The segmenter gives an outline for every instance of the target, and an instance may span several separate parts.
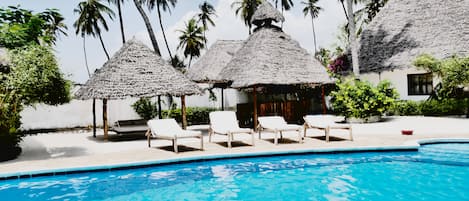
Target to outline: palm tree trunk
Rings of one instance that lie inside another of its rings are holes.
[[[162,22],[161,12],[160,11],[160,7],[158,7],[157,10],[159,21],[159,22],[161,29],[162,33],[165,43],[166,46],[169,54],[171,60],[173,58],[168,44],[166,36]]]
[[[98,32],[98,35],[102,46],[108,60],[110,59],[110,57],[105,47],[105,45],[103,41],[102,36],[100,32]]]
[[[93,98],[92,107],[93,125],[93,137],[96,138],[96,124],[97,126],[96,119],[96,99]],[[85,65],[90,79],[91,76],[91,74],[88,64],[86,49],[86,41],[84,36],[83,39],[83,48],[85,61]]]
[[[160,56],[162,56],[161,55],[155,35],[149,19],[142,7],[141,4],[140,0],[133,0],[136,7],[143,19],[145,24],[154,49],[155,53]]]
[[[348,20],[348,16],[347,11],[344,4],[344,0],[341,0],[341,4],[345,15],[346,20]]]
[[[350,37],[349,38],[351,50],[352,57],[352,61],[353,71],[354,74],[358,79],[359,75],[359,68],[358,55],[356,41],[355,25],[353,13],[352,0],[347,0],[347,5],[349,29],[349,33]]]
[[[315,31],[314,20],[313,16],[312,18],[312,26],[313,34],[314,46],[315,50],[314,48],[315,52],[316,55],[317,49],[317,43]]]
[[[190,59],[188,65],[188,70],[190,67],[192,59],[192,55],[191,54]]]
[[[117,0],[117,4],[119,19],[120,26],[122,39],[123,44],[124,44],[126,40],[125,39],[124,28],[123,24],[123,20],[121,6],[121,0]]]

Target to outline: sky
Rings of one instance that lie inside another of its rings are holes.
[[[89,78],[85,66],[83,47],[83,38],[76,35],[73,24],[79,15],[73,11],[81,0],[0,0],[0,7],[6,7],[12,5],[19,5],[25,9],[41,12],[48,8],[57,8],[64,17],[67,28],[68,36],[61,36],[54,47],[57,58],[61,69],[67,78],[77,83],[84,83]],[[217,15],[214,19],[215,27],[210,27],[206,34],[208,39],[208,47],[217,40],[245,40],[248,36],[248,29],[241,18],[235,15],[235,9],[230,6],[236,0],[207,0],[215,7]],[[337,42],[338,27],[345,23],[345,16],[338,0],[320,0],[318,4],[322,9],[318,17],[314,21],[316,32],[318,47],[332,48]],[[179,32],[187,21],[196,15],[199,6],[204,0],[179,0],[175,8],[171,8],[171,12],[163,13],[163,23],[170,48],[173,53],[177,50]],[[302,12],[303,6],[300,0],[293,0],[295,6],[289,11],[284,11],[285,21],[283,27],[284,32],[292,36],[300,45],[311,53],[314,52],[311,17],[305,17]],[[134,37],[145,43],[148,47],[152,47],[145,26],[141,17],[132,1],[126,1],[122,8],[125,33],[127,41]],[[105,45],[111,57],[122,45],[116,6],[110,5],[116,14],[113,22],[108,18],[109,31],[102,34]],[[92,72],[103,65],[107,60],[98,38],[86,37],[86,47],[89,66]],[[156,12],[146,10],[156,34],[159,47],[163,58],[169,58],[161,32]],[[183,56],[182,51],[178,51],[178,55]]]

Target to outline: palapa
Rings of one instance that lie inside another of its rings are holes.
[[[240,40],[217,40],[206,52],[187,72],[187,77],[193,81],[200,83],[223,83],[223,80],[218,76],[222,70],[232,58],[235,53],[240,49],[244,42]]]
[[[270,86],[275,85],[279,86],[294,85],[319,85],[334,82],[329,76],[324,66],[298,44],[299,43],[286,34],[278,27],[271,24],[273,21],[278,22],[283,21],[283,16],[265,0],[264,2],[255,13],[253,21],[257,26],[253,33],[233,57],[233,58],[221,72],[220,77],[226,82],[231,82],[231,88],[253,88],[253,101],[254,105],[253,118],[254,128],[257,129],[257,101],[256,88],[260,86]]]
[[[83,87],[78,90],[74,95],[79,99],[93,99],[91,98],[103,99],[103,110],[104,138],[106,141],[108,136],[107,123],[107,99],[123,99],[129,97],[152,97],[164,95],[181,96],[181,102],[183,125],[184,129],[187,124],[185,116],[185,95],[201,94],[201,90],[196,84],[188,79],[180,72],[176,70],[159,56],[146,46],[135,39],[126,42],[123,46],[110,60],[105,63],[101,69],[96,70],[92,76]],[[161,112],[161,107],[158,111]]]
[[[123,99],[129,97],[153,97],[163,95],[181,96],[186,95],[200,94],[201,90],[198,86],[187,78],[181,73],[175,69],[141,42],[134,39],[126,42],[120,50],[108,61],[104,64],[102,68],[96,70],[90,79],[86,83],[75,95],[77,99],[89,99],[93,98],[104,99]]]
[[[387,3],[362,33],[360,39],[359,57],[361,73],[374,72],[378,72],[411,67],[414,60],[420,55],[425,53],[432,55],[439,59],[447,58],[454,55],[465,56],[469,55],[469,0],[453,0],[449,1],[427,0],[423,1],[409,0],[394,0]]]

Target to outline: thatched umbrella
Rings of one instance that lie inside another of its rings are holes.
[[[97,70],[81,89],[76,92],[75,96],[80,99],[90,99],[92,98],[103,99],[103,108],[104,136],[107,140],[107,99],[123,99],[129,97],[152,97],[164,95],[180,96],[183,118],[183,128],[187,125],[185,114],[185,95],[201,94],[201,90],[197,85],[186,78],[183,74],[176,70],[159,56],[142,43],[134,39],[126,42],[120,50],[116,52],[114,56],[102,66],[104,67]]]
[[[224,111],[224,96],[223,89],[226,88],[226,85],[219,75],[222,70],[226,65],[232,58],[235,53],[240,49],[244,42],[240,40],[217,40],[197,62],[188,70],[187,75],[188,78],[198,83],[207,83],[212,84],[221,88],[221,106]]]
[[[439,59],[443,59],[455,55],[465,56],[469,55],[469,0],[463,0],[442,1],[434,0],[417,1],[413,0],[394,0],[388,2],[377,15],[373,20],[363,31],[360,38],[359,57],[361,73],[374,72],[378,72],[389,70],[407,68],[413,66],[412,63],[419,55],[425,53],[430,54]]]
[[[256,88],[263,86],[308,85],[319,85],[333,82],[320,62],[299,45],[299,43],[286,34],[279,27],[269,24],[273,21],[278,22],[283,21],[282,15],[265,0],[253,16],[253,23],[259,26],[254,31],[254,32],[247,40],[243,46],[233,57],[233,58],[222,71],[220,75],[223,80],[231,82],[231,87],[236,88],[253,88],[254,114],[254,126],[257,127],[257,107]]]

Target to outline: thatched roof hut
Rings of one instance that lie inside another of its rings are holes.
[[[128,97],[153,97],[161,95],[169,95],[178,96],[198,94],[201,92],[200,88],[194,83],[187,79],[183,74],[176,70],[159,56],[141,42],[135,39],[127,41],[121,49],[107,62],[100,69],[96,70],[92,77],[86,83],[75,95],[78,99],[89,99],[93,98],[102,99],[122,99]]]
[[[455,55],[465,56],[469,55],[469,24],[467,19],[469,18],[469,0],[463,0],[442,1],[434,0],[416,1],[414,0],[394,0],[387,3],[363,32],[360,39],[359,57],[361,73],[374,72],[378,72],[395,69],[411,67],[415,58],[424,53],[430,54],[440,59],[446,58]]]
[[[288,35],[283,32],[280,28],[271,25],[269,26],[259,27],[247,40],[241,49],[237,52],[233,58],[222,71],[220,75],[222,79],[228,82],[232,81],[231,87],[236,88],[245,88],[257,85],[287,85],[310,84],[320,84],[332,82],[324,66]]]
[[[218,76],[222,70],[232,58],[235,53],[240,49],[244,42],[240,40],[219,40],[214,43],[202,57],[188,70],[187,75],[188,78],[196,82],[203,83],[221,83],[222,79]]]
[[[257,8],[257,9],[253,16],[252,15],[251,23],[257,26],[261,26],[263,22],[267,21],[270,24],[271,21],[278,22],[283,22],[285,21],[284,16],[273,7],[269,2],[265,1]]]

